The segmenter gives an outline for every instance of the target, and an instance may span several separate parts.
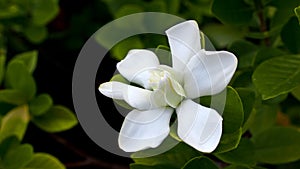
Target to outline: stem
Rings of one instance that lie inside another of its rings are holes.
[[[99,159],[97,159],[91,156],[85,152],[83,150],[79,149],[71,143],[65,139],[57,135],[53,134],[50,136],[59,143],[63,145],[67,148],[72,151],[76,154],[84,159],[83,161],[73,162],[65,163],[65,166],[68,168],[72,168],[86,166],[95,166],[100,168],[113,169],[129,169],[129,167],[117,164],[114,164],[103,161]]]
[[[264,8],[262,3],[261,0],[254,0],[254,3],[257,10],[257,14],[260,22],[260,30],[262,33],[268,31],[266,22],[263,10]],[[264,40],[264,42],[266,46],[270,46],[271,43],[269,38],[267,36]]]

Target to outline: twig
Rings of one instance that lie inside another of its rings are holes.
[[[73,162],[65,163],[65,166],[68,168],[72,168],[86,166],[94,166],[102,168],[111,169],[129,169],[129,167],[117,164],[114,164],[103,161],[99,159],[97,159],[91,156],[85,152],[83,150],[79,149],[71,143],[69,142],[65,139],[57,135],[53,134],[50,136],[59,143],[63,145],[67,148],[72,151],[76,154],[84,159],[84,160],[76,162]]]
[[[263,5],[261,1],[262,0],[254,0],[255,6],[257,10],[258,13],[257,13],[260,23],[260,30],[262,33],[268,31],[266,22],[263,10]],[[264,38],[264,41],[266,46],[270,46],[271,43],[269,37],[265,37],[267,38]]]

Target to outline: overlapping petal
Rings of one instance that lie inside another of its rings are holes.
[[[100,85],[99,90],[102,94],[108,97],[115,99],[124,100],[131,106],[137,109],[141,110],[145,110],[152,109],[165,106],[167,105],[165,101],[164,100],[163,93],[150,91],[151,90],[146,90],[141,88],[129,85],[119,82],[111,81],[113,82],[107,82]]]
[[[187,21],[178,24],[172,27],[166,31],[166,32],[171,50],[172,58],[172,67],[176,70],[180,72],[184,69],[186,65],[189,61],[193,55],[194,55],[201,49],[200,40],[200,34],[198,26],[196,22],[194,21]]]
[[[154,109],[145,111],[133,110],[127,115],[123,123],[119,136],[119,144],[120,148],[127,152],[134,152],[149,148],[154,148],[161,144],[161,143],[168,135],[170,130],[169,126],[169,122],[173,111],[173,109],[165,107],[165,108]]]
[[[212,152],[217,146],[220,140],[222,132],[222,117],[213,109],[202,106],[188,99],[181,102],[180,106],[176,109],[178,120],[178,135],[182,140],[196,149],[202,152]]]
[[[196,98],[201,96],[212,95],[216,94],[220,92],[225,89],[233,75],[236,69],[237,65],[237,59],[234,54],[226,51],[219,51],[215,52],[211,51],[200,50],[196,55],[192,57],[188,63],[184,72],[184,89],[188,98]]]
[[[157,57],[152,51],[143,49],[133,49],[135,50],[130,50],[125,58],[117,64],[117,68],[121,75],[130,81],[138,84],[142,85],[146,82],[140,81],[144,79],[142,79],[136,78],[136,76],[139,72],[143,72],[145,70],[154,68],[158,66],[159,65],[159,61]]]

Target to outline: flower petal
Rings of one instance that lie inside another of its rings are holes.
[[[201,50],[196,55],[192,57],[187,66],[184,72],[184,87],[186,94],[188,98],[196,98],[201,96],[212,95],[216,94],[224,90],[230,81],[237,67],[237,59],[234,54],[226,51],[220,51],[216,52]]]
[[[163,94],[159,93],[160,92],[155,92],[137,87],[129,85],[119,82],[111,81],[113,82],[108,82],[104,83],[99,86],[99,91],[104,95],[111,98],[115,99],[124,100],[131,106],[140,110],[144,110],[156,108],[160,107],[164,107],[168,104],[164,101]]]
[[[197,22],[193,21],[186,21],[184,22],[176,25],[167,30],[166,32],[171,50],[172,56],[173,68],[179,72],[184,70],[185,66],[193,55],[194,55],[201,49],[200,42],[200,34]]]
[[[153,52],[149,50],[139,49],[133,49],[135,50],[130,50],[125,58],[117,64],[117,68],[121,75],[131,82],[134,82],[139,84],[140,83],[135,81],[139,79],[136,79],[136,77],[137,73],[147,69],[156,67],[159,65],[159,61],[157,57]]]
[[[221,137],[222,131],[222,117],[214,110],[210,108],[207,108],[196,103],[191,100],[184,100],[181,104],[176,110],[178,119],[178,136],[185,142],[196,149],[202,152],[213,152],[219,143]]]
[[[174,109],[168,108],[158,108],[160,109],[155,109],[144,111],[134,110],[129,113],[126,117],[123,123],[119,136],[119,144],[120,148],[127,152],[134,152],[142,150],[149,148],[154,148],[160,145],[164,139],[168,136],[170,130],[169,127],[169,123],[173,110]]]

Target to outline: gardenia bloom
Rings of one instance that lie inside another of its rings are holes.
[[[218,93],[225,89],[233,75],[237,66],[237,60],[234,54],[226,51],[206,51],[201,48],[200,39],[200,33],[196,21],[186,21],[172,27],[166,31],[172,56],[172,67],[164,65],[160,65],[158,58],[152,51],[140,49],[131,50],[124,59],[117,64],[117,68],[121,75],[131,82],[139,85],[144,88],[138,87],[115,81],[107,82],[100,85],[99,91],[106,96],[115,99],[119,99],[125,101],[134,108],[126,117],[123,123],[119,136],[119,144],[120,148],[127,152],[134,152],[145,149],[158,147],[168,135],[170,130],[169,124],[172,113],[176,109],[178,123],[177,134],[183,141],[201,152],[212,152],[218,146],[222,133],[222,116],[212,108],[205,107],[191,100],[202,96],[213,95]]]

